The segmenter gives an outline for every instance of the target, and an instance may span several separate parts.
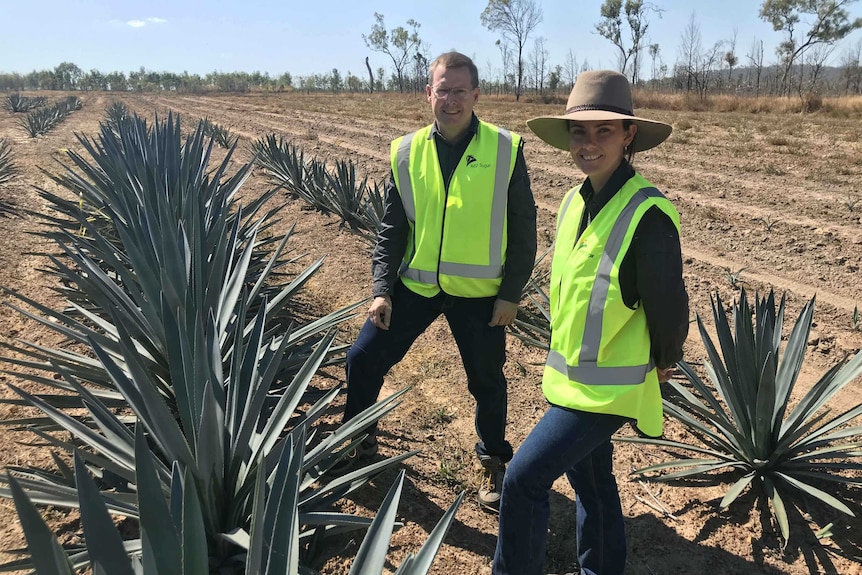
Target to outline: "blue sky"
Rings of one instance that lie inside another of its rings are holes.
[[[103,72],[135,70],[142,66],[151,70],[206,74],[211,71],[257,70],[275,75],[287,71],[296,76],[335,69],[365,77],[364,58],[368,55],[374,68],[391,66],[387,55],[369,51],[361,36],[370,31],[376,11],[384,15],[387,29],[402,25],[411,17],[420,23],[419,34],[432,56],[453,48],[472,56],[484,75],[498,73],[501,59],[494,42],[499,36],[481,26],[480,15],[488,0],[377,0],[371,3],[358,0],[169,0],[39,0],[35,2],[0,0],[0,71],[7,72],[51,68],[64,61],[72,61],[84,70],[95,68]],[[704,48],[737,32],[737,51],[741,64],[755,39],[764,41],[766,64],[775,61],[774,48],[783,37],[758,17],[760,2],[753,0],[694,1],[688,0],[651,0],[664,14],[650,16],[649,41],[660,44],[663,61],[671,67],[676,59],[681,36],[694,13],[701,32]],[[588,62],[591,68],[615,68],[616,58],[612,44],[594,32],[602,0],[537,0],[545,17],[530,38],[545,37],[550,64],[563,64],[570,48],[579,63]],[[839,45],[830,61],[836,63],[847,48],[862,40],[862,31],[858,30]],[[650,75],[650,59],[644,54],[642,76]],[[862,5],[851,5],[852,17],[862,16]]]

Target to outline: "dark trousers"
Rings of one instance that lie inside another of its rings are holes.
[[[545,561],[550,510],[549,493],[555,480],[565,473],[576,494],[576,532],[580,567],[582,575],[623,575],[626,561],[626,545],[623,515],[613,469],[613,448],[610,438],[629,419],[619,416],[570,410],[552,406],[526,438],[508,468],[504,479],[499,521],[497,545],[491,575],[542,575]]]
[[[440,293],[430,299],[414,293],[397,281],[392,294],[392,314],[389,330],[378,329],[367,319],[357,339],[347,354],[347,400],[343,421],[347,421],[376,402],[386,373],[404,357],[412,344],[441,313],[445,316],[459,349],[468,380],[468,390],[476,400],[475,427],[480,440],[476,445],[476,454],[499,456],[505,463],[512,458],[512,446],[504,439],[507,409],[507,391],[503,368],[505,360],[505,328],[501,326],[489,327],[495,298],[462,298]]]

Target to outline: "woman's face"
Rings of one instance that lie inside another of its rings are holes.
[[[632,142],[638,127],[634,124],[630,124],[627,130],[623,128],[623,120],[569,121],[569,134],[570,152],[578,168],[587,175],[596,191],[601,189],[622,161],[626,147]]]

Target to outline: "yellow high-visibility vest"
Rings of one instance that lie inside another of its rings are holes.
[[[521,137],[507,130],[480,121],[477,133],[470,141],[446,188],[433,138],[429,139],[432,125],[394,140],[391,145],[392,172],[410,227],[410,236],[399,274],[406,287],[425,297],[432,297],[442,290],[448,294],[463,297],[489,297],[497,294],[502,280],[507,241],[507,216],[508,190]]]
[[[548,401],[555,405],[589,412],[613,414],[633,418],[643,433],[655,437],[662,434],[662,402],[658,379],[651,351],[650,336],[645,313],[641,305],[633,310],[624,304],[619,281],[619,271],[639,222],[649,208],[656,206],[669,216],[679,231],[679,215],[671,203],[640,174],[635,174],[613,197],[577,239],[577,233],[585,205],[578,187],[570,190],[563,200],[557,219],[557,231],[552,268],[550,292],[552,337],[543,377],[543,391]]]

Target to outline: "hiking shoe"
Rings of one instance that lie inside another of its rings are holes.
[[[505,465],[498,456],[479,455],[480,462],[483,468],[483,481],[482,485],[478,491],[478,501],[480,508],[490,512],[499,513],[500,503],[502,492],[503,481],[505,473]]]
[[[354,470],[360,466],[362,460],[367,460],[377,454],[378,450],[378,442],[376,436],[372,435],[364,439],[360,444],[349,451],[326,472],[327,475],[334,475],[339,476],[344,475]]]

